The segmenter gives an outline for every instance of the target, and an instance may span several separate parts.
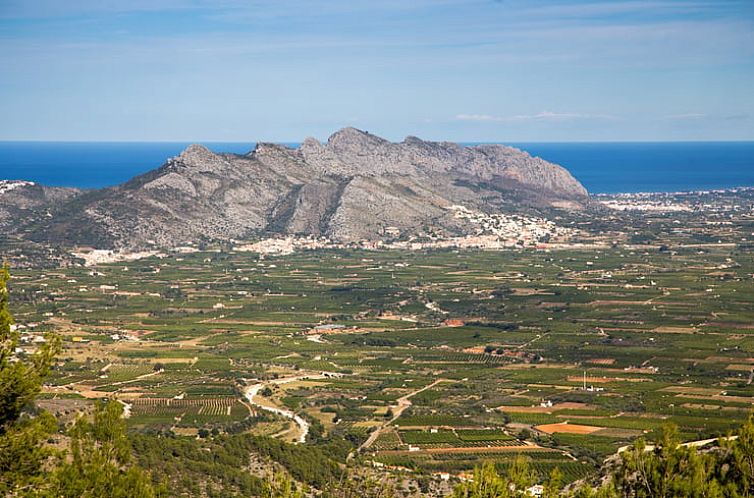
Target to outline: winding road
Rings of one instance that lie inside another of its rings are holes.
[[[310,428],[310,424],[301,416],[290,410],[276,406],[264,397],[259,396],[258,392],[268,385],[281,385],[297,381],[322,379],[341,376],[340,374],[324,372],[320,374],[313,374],[276,379],[268,382],[257,383],[250,386],[245,390],[244,395],[250,404],[268,412],[274,413],[292,420],[298,428],[298,433],[295,439],[297,443],[304,443],[309,432]]]

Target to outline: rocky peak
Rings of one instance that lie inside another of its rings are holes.
[[[187,165],[201,165],[204,163],[211,162],[217,157],[214,153],[204,146],[199,144],[190,145],[176,157],[177,160]]]
[[[299,148],[299,149],[303,154],[308,155],[306,154],[312,155],[321,154],[325,147],[320,141],[315,138],[311,137],[307,137],[302,143]]]
[[[156,244],[167,247],[185,240],[243,240],[272,233],[326,236],[345,241],[378,239],[385,235],[381,227],[398,227],[407,234],[421,234],[427,225],[452,233],[476,233],[477,227],[465,227],[444,207],[457,204],[482,212],[508,212],[548,206],[583,206],[589,201],[584,187],[563,168],[512,148],[496,145],[469,147],[453,143],[425,141],[410,135],[403,142],[393,143],[364,131],[346,127],[330,136],[324,144],[310,137],[297,149],[260,142],[249,155],[217,154],[200,145],[192,145],[162,166],[122,185],[77,197],[76,202],[67,203],[42,225],[29,226],[33,240],[63,242],[67,244],[143,248]],[[17,207],[4,218],[13,221],[20,206],[30,204],[15,194],[34,189],[6,186],[0,198]],[[50,204],[47,194],[41,195],[44,205]]]
[[[390,142],[384,139],[353,127],[346,127],[334,133],[328,138],[327,145],[338,149],[347,148],[351,149],[382,145],[388,145]]]
[[[178,172],[185,169],[193,173],[213,173],[218,174],[228,168],[230,164],[228,158],[221,154],[216,154],[203,145],[196,144],[192,144],[177,156],[173,158],[167,163],[168,171]]]
[[[415,136],[410,135],[404,138],[403,144],[408,145],[422,145],[426,143],[425,141]]]
[[[346,127],[332,134],[324,144],[312,138],[306,139],[299,149],[308,166],[315,170],[325,174],[340,176],[356,176],[380,174],[385,172],[393,166],[393,161],[388,158],[396,153],[396,145],[382,138],[352,127]]]
[[[301,145],[302,149],[304,147],[320,147],[323,145],[316,138],[310,137],[306,137],[308,138],[305,138]]]
[[[300,167],[301,158],[301,154],[300,150],[291,148],[285,145],[279,144],[259,142],[251,153],[246,156],[251,159],[256,160],[272,171],[280,172],[287,169],[291,166],[295,168],[294,163]]]
[[[266,142],[258,142],[253,151],[249,155],[259,156],[270,155],[274,155],[283,152],[290,152],[290,149],[284,145]]]

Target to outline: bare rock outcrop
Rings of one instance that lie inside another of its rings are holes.
[[[50,212],[44,219],[26,217],[25,231],[33,241],[70,247],[83,245],[126,250],[175,247],[188,243],[253,239],[277,234],[325,236],[336,241],[376,240],[388,237],[430,234],[460,235],[473,230],[451,214],[450,206],[463,205],[485,213],[564,207],[577,210],[588,202],[588,192],[567,170],[517,149],[499,145],[463,146],[447,142],[428,142],[412,136],[397,144],[352,127],[335,132],[324,144],[308,137],[297,149],[263,142],[247,155],[214,153],[201,145],[193,145],[158,168],[116,187],[82,193],[62,193],[44,208]]]

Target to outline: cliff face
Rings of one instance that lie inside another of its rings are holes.
[[[496,186],[503,189],[524,188],[535,191],[547,192],[552,198],[583,198],[587,196],[586,190],[564,168],[529,155],[515,148],[499,145],[485,145],[466,147],[447,142],[427,142],[415,137],[407,137],[402,143],[393,143],[353,128],[346,128],[332,135],[325,145],[308,138],[300,148],[306,162],[325,174],[337,174],[371,176],[398,174],[420,177],[428,175],[447,175],[457,177],[467,177],[483,181],[494,181]]]
[[[384,237],[386,232],[419,235],[428,233],[458,235],[471,230],[447,209],[455,204],[490,213],[555,206],[578,209],[588,201],[586,189],[563,168],[511,147],[496,145],[465,147],[452,143],[427,142],[411,136],[398,144],[350,127],[334,133],[325,144],[309,138],[297,149],[261,143],[248,155],[216,154],[201,146],[194,144],[159,168],[119,186],[82,194],[56,205],[47,219],[34,221],[29,230],[32,240],[69,246],[84,245],[106,248],[172,247],[203,240],[240,240],[276,234],[323,235],[337,241],[375,240]]]

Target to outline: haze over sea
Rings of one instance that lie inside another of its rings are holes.
[[[754,142],[572,142],[568,143],[508,143],[532,154],[565,167],[593,193],[688,191],[754,186]],[[0,179],[27,180],[51,186],[67,186],[83,188],[98,188],[117,184],[162,165],[167,159],[180,153],[190,143],[168,142],[0,142]],[[247,153],[254,148],[254,143],[229,143],[213,142],[204,144],[215,152]]]

